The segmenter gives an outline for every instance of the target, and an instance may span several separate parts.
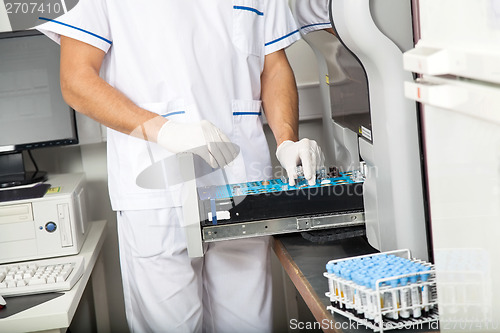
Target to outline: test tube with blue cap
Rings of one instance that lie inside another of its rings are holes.
[[[382,282],[384,283],[380,283],[379,287],[381,291],[384,290],[381,294],[381,302],[383,310],[384,311],[389,311],[393,309],[394,307],[393,298],[391,290],[386,286],[390,286],[389,282]],[[375,275],[376,280],[382,279],[386,277],[385,273],[380,273]],[[390,312],[386,314],[386,317],[391,318],[393,318],[393,314]]]
[[[376,310],[375,307],[374,299],[372,295],[372,291],[373,289],[371,285],[371,280],[370,276],[366,275],[362,278],[362,283],[366,290],[363,297],[362,298],[362,303],[365,304],[366,310],[364,314],[365,318],[369,320],[373,320],[374,319]]]
[[[351,276],[352,281],[354,282],[356,286],[352,288],[353,290],[353,301],[355,310],[358,317],[362,317],[363,312],[364,313],[363,309],[362,296],[362,292],[360,288],[357,286],[361,286],[361,282],[360,284],[362,278],[360,273],[358,272],[353,272]]]
[[[341,264],[331,264],[330,268],[330,272],[334,275],[334,279],[330,279],[331,283],[331,291],[332,295],[331,299],[336,300],[331,304],[334,306],[338,308],[342,308],[342,303],[338,301],[342,296],[340,284],[338,280],[340,277]]]
[[[408,277],[403,277],[399,280],[402,287],[403,287],[400,292],[400,297],[401,305],[400,316],[405,319],[410,317],[410,313],[409,308],[411,305],[410,294],[409,290],[407,286],[408,281]],[[405,274],[407,273],[406,271]]]
[[[343,288],[341,284],[337,278],[334,282],[334,286],[336,295],[341,301],[344,296],[343,289]],[[340,277],[341,264],[338,264],[333,267],[334,274],[338,277]],[[343,308],[343,304],[342,302],[338,302],[337,305],[341,310]]]
[[[412,285],[411,290],[411,294],[412,312],[413,318],[419,318],[421,315],[421,297],[420,292],[418,286],[416,286],[417,280],[418,279],[417,275],[413,275],[411,276],[410,277],[410,282]],[[414,273],[418,272],[418,268],[412,272]]]
[[[353,305],[354,301],[353,296],[354,298],[353,289],[348,283],[343,283],[344,289],[344,295],[346,310],[350,312],[353,312],[354,307]],[[352,273],[350,269],[346,267],[346,268],[342,269],[341,272],[342,276],[345,280],[350,281],[351,279],[351,275]]]
[[[400,306],[400,300],[399,291],[393,288],[396,288],[398,284],[398,279],[394,279],[389,281],[390,285],[392,288],[391,293],[393,312],[391,313],[392,317],[392,319],[397,320],[399,319],[399,312],[398,310]]]

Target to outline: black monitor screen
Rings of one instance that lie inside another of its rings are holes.
[[[59,70],[59,46],[47,37],[37,32],[0,34],[0,153],[10,151],[73,143],[77,143],[77,137],[73,111],[63,100],[60,87]]]
[[[37,170],[26,172],[22,150],[73,144],[78,142],[74,111],[64,101],[61,93],[59,72],[60,58],[59,46],[41,33],[33,31],[0,33],[0,188],[36,183],[45,178],[45,174]]]

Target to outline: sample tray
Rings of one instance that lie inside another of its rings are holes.
[[[357,172],[338,173],[336,177],[324,177],[317,180],[316,184],[310,186],[300,178],[296,186],[289,186],[285,180],[275,179],[202,188],[198,188],[200,221],[202,227],[203,241],[209,241],[240,238],[252,236],[279,234],[317,229],[351,226],[364,224],[363,201],[363,177]]]

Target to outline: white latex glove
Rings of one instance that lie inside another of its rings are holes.
[[[314,185],[316,181],[316,172],[318,168],[322,167],[323,155],[320,148],[315,141],[305,138],[297,142],[295,142],[288,140],[283,142],[277,147],[276,154],[278,160],[287,173],[290,186],[295,186],[296,180],[298,176],[297,173],[297,166],[301,164],[304,172],[304,176],[307,180],[309,185]]]
[[[223,167],[235,159],[239,152],[238,146],[232,143],[228,137],[219,129],[209,121],[203,120],[197,123],[180,123],[169,120],[161,128],[157,137],[157,143],[168,150],[174,153],[185,152],[191,152],[198,155],[204,159],[212,168]]]

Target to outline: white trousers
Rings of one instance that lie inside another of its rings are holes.
[[[185,236],[178,223],[182,216],[182,208],[176,207],[158,210],[132,211],[118,212],[118,230],[121,268],[123,283],[127,321],[132,332],[241,332],[272,332],[272,299],[269,237],[263,237],[206,244],[205,256],[201,258],[188,258]]]

